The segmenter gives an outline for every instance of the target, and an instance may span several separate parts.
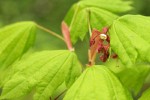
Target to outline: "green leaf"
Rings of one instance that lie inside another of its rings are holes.
[[[148,75],[148,74],[150,71],[149,66],[150,68],[150,66],[145,65],[141,65],[139,64],[135,66],[132,66],[132,68],[127,68],[119,73],[117,75],[123,84],[125,86],[129,89],[134,96],[137,96],[140,91],[141,90],[144,83]]]
[[[88,16],[88,14],[86,10],[80,10],[82,11],[78,12],[77,16],[73,24],[70,25],[71,38],[72,40],[76,40],[78,37],[82,40],[83,40],[85,36],[87,31],[88,31],[88,19],[86,19]]]
[[[86,7],[95,7],[106,10],[110,12],[118,13],[122,13],[130,10],[133,8],[130,6],[129,5],[133,2],[129,1],[117,0],[113,1],[115,0],[106,0],[108,1],[102,0],[93,0],[91,3],[91,0],[81,0],[81,2],[80,3],[84,5]]]
[[[33,22],[19,22],[21,23],[16,23],[5,27],[1,29],[0,30],[0,68],[4,68],[9,66],[10,65],[16,60],[22,56],[23,54],[24,53],[33,45],[35,37],[36,24]]]
[[[150,65],[146,64],[139,63],[134,65],[130,67],[125,67],[121,62],[117,60],[118,61],[114,60],[112,60],[108,62],[104,65],[109,66],[107,67],[111,69],[120,80],[124,86],[128,88],[132,94],[132,95],[136,97],[139,93],[148,75],[150,71]]]
[[[150,98],[150,88],[146,90],[138,100],[149,100]]]
[[[112,50],[118,55],[124,65],[130,66],[136,62],[140,60],[142,61],[149,62],[150,62],[150,38],[150,27],[149,29],[150,22],[150,18],[148,17],[143,16],[139,15],[126,15],[122,17],[121,17],[115,21],[114,22],[111,27],[109,31],[110,35],[110,42]]]
[[[8,99],[15,98],[26,95],[27,94],[34,88],[36,88],[34,98],[34,100],[49,100],[49,98],[62,83],[66,81],[66,83],[70,86],[73,82],[79,75],[81,71],[81,67],[79,64],[75,64],[79,62],[78,61],[76,55],[72,52],[65,50],[60,50],[56,51],[45,51],[33,54],[32,56],[27,59],[21,61],[15,65],[14,66],[14,72],[12,76],[5,84],[3,88],[2,93],[1,99]]]
[[[109,26],[113,23],[111,22],[118,17],[117,15],[113,13],[106,10],[104,10],[97,8],[93,7],[91,8],[90,9],[90,10],[92,13],[90,17],[90,21],[92,29],[93,28],[100,29],[105,26]],[[110,17],[111,15],[111,19]]]
[[[81,70],[81,65],[78,61],[77,58],[78,57],[74,55],[74,58],[73,56],[71,64],[72,68],[71,66],[68,72],[68,77],[67,75],[65,82],[68,89],[70,86],[71,86],[81,73],[82,68]]]
[[[104,66],[96,66],[96,65],[89,68],[87,68],[84,72],[77,80],[68,91],[66,95],[63,100],[132,100],[132,98],[128,91],[125,89],[117,78],[109,69]]]
[[[128,11],[132,9],[131,5],[130,7],[131,2],[127,1],[117,0],[92,0],[94,1],[88,0],[80,0],[78,3],[74,4],[70,10],[69,11],[65,18],[65,21],[69,26],[71,34],[72,42],[75,43],[76,43],[79,38],[82,40],[83,40],[90,27],[93,29],[94,28],[100,29],[105,26],[109,26],[113,21],[115,19],[118,17],[117,14],[122,13]]]
[[[64,95],[67,90],[65,82],[59,86],[55,92],[51,97],[52,100],[61,100],[62,97],[64,97]],[[61,93],[61,97],[60,95]],[[58,99],[56,99],[57,97]],[[58,97],[59,95],[59,98]]]

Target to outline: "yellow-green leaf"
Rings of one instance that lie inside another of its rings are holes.
[[[139,99],[140,100],[149,100],[150,98],[150,88],[146,90]]]
[[[84,72],[71,87],[68,91],[66,95],[63,100],[132,100],[132,98],[128,91],[126,90],[114,74],[107,68],[104,66],[96,65],[89,68],[87,68]]]
[[[139,15],[126,15],[121,17],[115,21],[113,23],[109,31],[110,35],[110,42],[112,50],[116,53],[123,63],[124,64],[128,66],[130,66],[136,62],[138,61],[150,62],[150,38],[150,27],[149,29],[150,23],[150,17],[147,17]]]
[[[127,87],[135,98],[139,93],[140,92],[145,81],[147,77],[150,72],[150,65],[141,63],[134,64],[133,66],[129,67],[124,66],[121,62],[120,60],[111,60],[108,62],[104,64],[113,71],[118,78],[119,78],[123,85]]]
[[[73,83],[80,74],[81,72],[81,67],[79,63],[75,54],[75,53],[65,50],[60,50],[56,51],[45,51],[36,53],[32,55],[28,58],[24,60],[19,61],[15,66],[14,64],[14,71],[10,78],[4,85],[2,92],[1,100],[2,99],[10,99],[15,98],[26,95],[34,88],[36,88],[34,98],[34,100],[49,100],[50,97],[61,84],[66,81],[66,83],[69,87]]]
[[[3,68],[7,67],[12,64],[12,63],[23,55],[23,53],[24,53],[33,45],[35,37],[36,24],[33,22],[19,22],[21,23],[16,23],[5,27],[0,29],[0,69]]]

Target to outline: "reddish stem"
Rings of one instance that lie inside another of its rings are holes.
[[[70,37],[70,33],[68,25],[63,21],[61,26],[62,32],[63,35],[67,46],[70,51],[74,51],[74,49],[72,45]]]

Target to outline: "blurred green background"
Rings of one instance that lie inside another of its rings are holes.
[[[1,25],[9,24],[18,21],[24,21],[29,20],[36,21],[36,22],[41,24],[47,27],[49,27],[49,26],[56,31],[59,29],[59,25],[61,21],[62,19],[63,21],[64,15],[65,15],[67,11],[70,7],[76,0],[0,0],[0,19]]]
[[[0,0],[0,24],[1,26],[12,23],[18,21],[22,21],[31,20],[41,24],[47,27],[49,27],[55,31],[59,31],[60,22],[62,21],[66,13],[72,4],[78,1],[79,0]],[[132,13],[138,13],[140,14],[149,16],[150,14],[150,0],[133,0],[134,2],[133,6],[134,6],[135,9],[134,10]]]

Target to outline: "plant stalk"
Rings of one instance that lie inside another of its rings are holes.
[[[70,31],[68,25],[63,21],[61,26],[62,32],[63,35],[67,46],[70,51],[74,51],[74,48],[73,48],[70,36]]]
[[[54,36],[60,39],[65,42],[64,38],[56,33],[42,26],[37,24],[37,27],[42,30],[49,33]]]

